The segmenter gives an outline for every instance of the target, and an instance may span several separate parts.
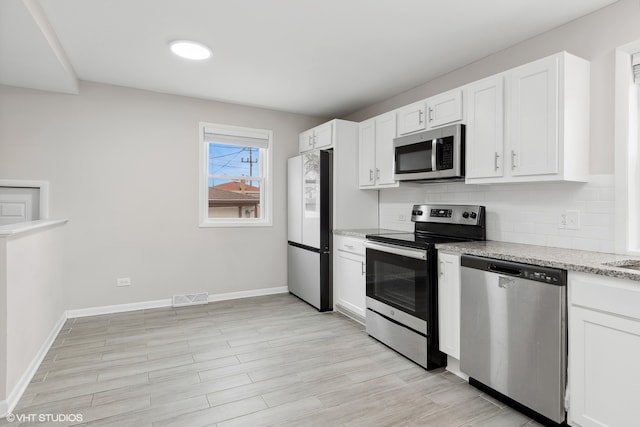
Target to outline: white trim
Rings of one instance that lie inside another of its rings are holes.
[[[108,314],[112,314],[133,311],[166,307],[170,307],[172,304],[172,299],[165,299],[132,303],[114,305],[93,307],[81,309],[67,310],[66,315],[68,319]]]
[[[39,188],[39,219],[49,219],[49,183],[46,181],[24,180],[20,180],[0,179],[0,187],[34,188]]]
[[[114,305],[93,307],[83,309],[67,310],[66,315],[67,319],[93,316],[98,315],[111,314],[141,310],[148,309],[168,307],[172,307],[172,298],[166,299]],[[217,294],[210,294],[207,301],[211,302],[229,300],[284,293],[288,293],[288,289],[286,286],[276,287]]]
[[[631,56],[640,50],[640,40],[617,48],[615,54],[615,95],[614,112],[615,164],[614,168],[615,182],[615,213],[614,250],[619,253],[623,253],[640,256],[640,252],[630,250],[629,232],[631,227],[629,212],[630,205],[629,168],[629,143],[630,139],[637,135],[636,124],[639,120],[630,118],[630,106],[633,99],[632,89],[638,91],[634,86],[631,65]]]
[[[67,319],[66,313],[63,312],[60,318],[23,374],[5,401],[0,401],[0,418],[4,417],[14,409],[30,383],[36,373],[42,362],[56,338],[59,334]]]
[[[62,219],[58,220],[41,220],[22,222],[0,226],[0,238],[20,235],[35,231],[42,231],[46,229],[65,224],[69,221],[66,219]]]
[[[199,194],[198,224],[200,228],[215,227],[272,227],[273,210],[272,206],[274,189],[273,184],[273,131],[264,129],[258,129],[227,125],[199,122],[199,129],[199,182],[198,186]],[[208,177],[207,141],[205,139],[205,133],[226,133],[233,135],[260,136],[268,141],[268,148],[262,148],[266,153],[263,164],[261,194],[260,204],[263,218],[258,219],[236,218],[218,218],[214,219],[208,218],[208,188],[206,184]]]

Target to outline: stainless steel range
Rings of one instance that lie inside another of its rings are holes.
[[[366,235],[366,329],[368,334],[429,370],[444,366],[447,357],[438,350],[437,263],[436,243],[477,240],[485,240],[485,207],[476,205],[414,205],[411,218],[414,223],[414,233],[374,234]]]

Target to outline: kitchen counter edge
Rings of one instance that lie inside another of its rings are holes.
[[[364,240],[367,234],[384,234],[403,233],[407,233],[407,231],[393,230],[389,229],[369,228],[364,229],[334,229],[332,234],[337,235],[346,236],[360,238]]]
[[[438,250],[465,255],[472,255],[509,261],[562,269],[636,281],[640,282],[640,271],[606,265],[603,263],[614,263],[629,260],[636,260],[640,262],[640,258],[626,255],[596,252],[579,250],[502,242],[490,241],[474,242],[452,243],[444,243],[435,245]]]

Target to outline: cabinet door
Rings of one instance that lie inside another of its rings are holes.
[[[300,153],[314,149],[313,148],[313,139],[314,135],[313,130],[309,130],[304,132],[299,135],[299,151]]]
[[[359,170],[359,187],[373,187],[375,183],[375,120],[369,120],[359,124],[359,147],[358,156],[359,160],[358,164]]]
[[[627,426],[638,425],[638,415],[640,372],[638,357],[640,353],[640,321],[620,317],[578,307],[570,307],[569,328],[569,382],[570,396],[569,421],[571,425],[586,426]]]
[[[428,128],[433,128],[460,121],[462,120],[463,111],[462,100],[462,89],[456,89],[427,99],[427,104]]]
[[[375,161],[376,165],[375,176],[377,186],[392,185],[396,184],[393,178],[394,168],[395,163],[394,159],[393,140],[396,136],[396,115],[394,111],[380,116],[375,119]]]
[[[508,163],[511,169],[511,175],[518,176],[554,174],[558,173],[559,136],[558,121],[558,56],[552,56],[516,68],[507,73],[510,81],[510,95],[508,136],[511,146]]]
[[[336,303],[346,309],[360,316],[365,319],[366,282],[364,258],[360,256],[341,251],[336,251],[337,256],[335,265],[336,273],[335,277]]]
[[[425,115],[426,107],[425,102],[418,102],[397,110],[397,135],[403,135],[426,129],[426,119]]]
[[[314,144],[314,148],[319,149],[323,148],[327,148],[331,146],[333,142],[333,135],[332,131],[333,127],[333,123],[329,122],[314,128],[314,133],[313,138]]]
[[[440,253],[438,255],[439,264],[438,289],[438,310],[439,332],[439,347],[441,351],[457,359],[460,359],[460,256],[452,254]]]
[[[466,178],[479,178],[502,177],[504,160],[503,131],[504,122],[503,75],[497,75],[469,85],[466,89],[466,107],[467,119],[465,148],[466,146]]]

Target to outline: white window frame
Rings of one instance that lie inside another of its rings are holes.
[[[272,164],[273,134],[272,130],[250,128],[220,124],[200,122],[199,127],[199,141],[200,147],[199,154],[199,227],[261,227],[272,226],[272,199],[273,195],[272,174]],[[262,163],[261,200],[260,204],[261,218],[208,218],[208,211],[209,204],[208,197],[208,143],[205,139],[205,132],[213,133],[235,137],[257,138],[266,140],[268,146],[262,153]]]
[[[615,178],[615,235],[614,246],[616,252],[632,255],[640,256],[640,176],[637,163],[640,159],[638,132],[640,121],[638,107],[639,89],[633,81],[632,65],[632,54],[640,52],[640,40],[616,48],[615,56],[615,116],[614,120],[615,160],[614,172]]]

